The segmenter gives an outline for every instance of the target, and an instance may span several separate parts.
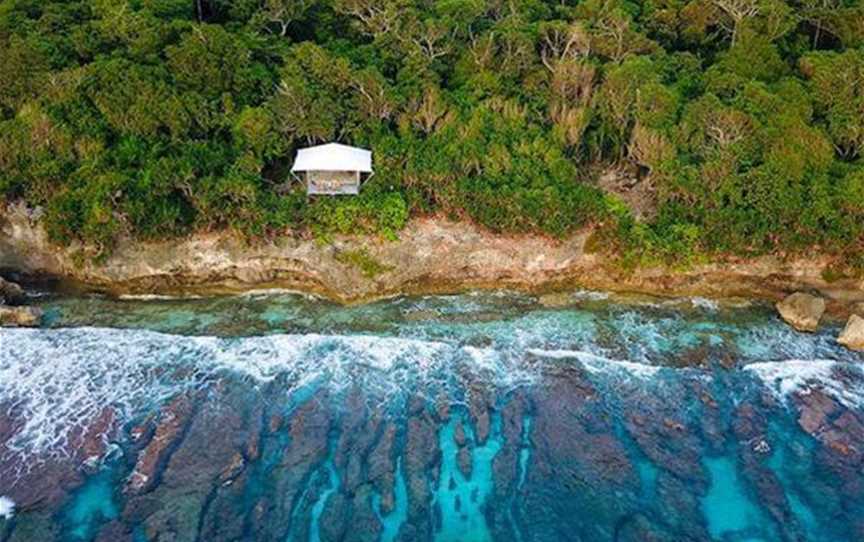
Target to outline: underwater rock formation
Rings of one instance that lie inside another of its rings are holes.
[[[124,315],[170,323],[187,334],[92,327],[0,330],[0,493],[14,505],[14,515],[0,518],[0,540],[197,541],[356,541],[719,540],[839,541],[860,539],[864,530],[864,358],[835,344],[836,327],[814,334],[796,334],[765,311],[725,313],[725,309],[650,305],[535,310],[529,299],[467,297],[396,300],[374,307],[322,307],[308,300],[278,301],[280,311],[311,319],[303,333],[273,332],[255,336],[215,337],[210,326],[223,315],[202,301],[184,303],[209,310],[193,319],[174,305],[124,304]],[[254,310],[274,326],[287,325],[274,317],[274,301],[232,300],[224,310],[226,329],[234,330]],[[418,320],[408,315],[421,311],[442,317]],[[189,333],[191,320],[208,334]],[[91,300],[81,312],[95,314]]]

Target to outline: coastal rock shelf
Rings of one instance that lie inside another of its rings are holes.
[[[308,297],[275,293],[211,299],[122,301],[99,298],[44,297],[45,327],[0,331],[0,541],[281,540],[344,541],[717,540],[845,541],[864,538],[864,356],[837,345],[838,326],[826,322],[816,333],[799,333],[786,326],[768,305],[726,306],[702,299],[611,298],[597,292],[575,292],[550,300],[505,293],[400,298],[349,308]]]
[[[855,302],[864,302],[864,281],[858,278],[825,279],[833,260],[827,258],[785,260],[777,257],[721,261],[678,270],[650,268],[624,272],[614,258],[593,247],[591,230],[585,230],[561,241],[538,235],[497,235],[467,223],[433,219],[412,220],[395,240],[358,236],[334,236],[326,243],[314,238],[287,236],[252,243],[223,231],[160,242],[120,240],[110,254],[97,258],[84,257],[85,247],[74,244],[64,248],[51,243],[39,220],[25,206],[9,206],[0,217],[0,270],[9,269],[31,277],[59,279],[80,290],[109,292],[116,295],[209,295],[241,292],[256,288],[282,288],[314,293],[342,302],[368,301],[396,295],[461,292],[470,289],[514,289],[537,291],[584,288],[681,296],[755,297],[777,301],[796,289],[817,292],[825,299],[828,314],[847,316]]]

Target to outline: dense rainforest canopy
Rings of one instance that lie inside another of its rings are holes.
[[[50,235],[61,243],[77,239],[106,251],[121,234],[158,239],[206,229],[231,228],[254,238],[284,231],[397,233],[410,215],[437,214],[474,221],[498,232],[542,232],[561,237],[589,224],[598,225],[605,243],[641,257],[677,257],[715,252],[756,253],[813,247],[861,258],[864,235],[864,1],[853,0],[0,0],[0,198],[41,207]],[[308,200],[300,187],[290,183],[287,170],[297,147],[333,140],[374,148],[376,173],[358,198]],[[623,199],[597,188],[597,177],[610,168],[625,168],[651,185],[654,213],[638,221]]]

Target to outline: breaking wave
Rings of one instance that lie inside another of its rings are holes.
[[[305,386],[323,382],[337,392],[360,385],[368,398],[383,402],[396,399],[410,386],[413,391],[449,385],[455,375],[469,375],[505,389],[530,383],[536,377],[536,369],[521,363],[518,357],[491,349],[457,346],[441,342],[412,339],[355,335],[281,335],[241,338],[187,337],[148,331],[99,328],[78,328],[55,330],[0,330],[0,394],[4,406],[21,425],[11,446],[19,451],[54,453],[70,448],[70,435],[92,423],[106,407],[113,408],[123,421],[182,392],[230,375],[250,378],[256,386],[284,385],[286,394]]]
[[[405,399],[406,390],[430,397],[473,379],[505,391],[536,382],[549,367],[576,363],[597,381],[614,386],[620,382],[651,383],[681,381],[683,376],[710,379],[715,373],[710,362],[701,368],[674,368],[674,355],[705,343],[748,364],[732,377],[758,380],[780,398],[818,386],[848,406],[864,407],[864,378],[858,358],[839,350],[829,333],[802,336],[764,319],[753,325],[718,319],[690,321],[676,314],[653,315],[626,308],[605,314],[575,311],[518,313],[490,320],[473,318],[469,309],[483,300],[470,296],[455,303],[437,298],[423,298],[406,308],[407,301],[396,300],[384,308],[435,310],[435,314],[466,313],[469,317],[452,324],[447,317],[401,322],[390,330],[398,335],[301,333],[229,338],[169,334],[146,330],[97,327],[22,330],[0,329],[0,404],[15,421],[16,436],[6,444],[19,453],[69,453],[70,437],[89,425],[109,407],[122,424],[182,392],[202,388],[222,379],[240,379],[269,393],[291,393],[324,385],[338,393],[359,386],[368,400],[380,405]],[[781,363],[762,360],[795,358]]]
[[[8,520],[14,516],[15,510],[15,504],[13,500],[9,498],[4,496],[0,496],[0,518]]]
[[[794,394],[807,394],[816,388],[833,397],[847,408],[854,409],[864,408],[864,372],[859,364],[848,363],[829,360],[807,360],[794,359],[790,360],[753,363],[745,366],[744,370],[756,375],[759,379],[781,402],[785,402]]]

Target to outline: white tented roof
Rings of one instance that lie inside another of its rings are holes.
[[[295,162],[291,170],[295,172],[312,171],[355,171],[372,173],[372,153],[368,150],[335,143],[331,143],[298,150]]]

